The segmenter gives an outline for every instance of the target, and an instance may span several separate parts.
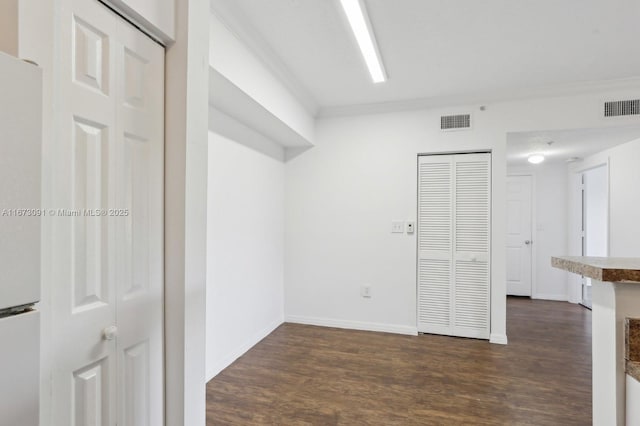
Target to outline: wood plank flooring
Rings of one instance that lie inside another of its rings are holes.
[[[407,336],[326,328],[291,324],[284,324],[207,384],[207,425],[461,425],[591,425],[591,311],[569,303],[508,298],[508,346],[494,345],[484,341],[431,335]]]

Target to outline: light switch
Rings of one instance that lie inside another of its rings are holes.
[[[407,234],[413,234],[415,230],[415,223],[410,221],[406,222],[406,230]]]
[[[394,233],[404,233],[404,221],[393,220],[392,223],[392,227],[391,232]]]
[[[364,298],[371,298],[371,285],[367,284],[366,284],[362,286],[361,287],[361,296]]]

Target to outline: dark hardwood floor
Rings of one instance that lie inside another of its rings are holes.
[[[591,312],[583,307],[566,303],[509,298],[507,322],[509,346],[494,345],[484,341],[431,335],[409,336],[284,324],[207,384],[207,425],[461,425],[591,425]]]

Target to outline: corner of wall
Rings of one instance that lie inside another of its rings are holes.
[[[208,382],[243,355],[283,324],[284,322],[283,318],[279,318],[279,319],[271,323],[248,338],[240,345],[235,348],[228,351],[227,355],[214,364],[210,365],[206,373],[206,381]]]
[[[491,333],[489,342],[493,344],[497,344],[506,345],[508,344],[507,334],[499,334]]]

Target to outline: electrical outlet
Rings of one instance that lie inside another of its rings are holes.
[[[368,285],[365,285],[361,286],[361,296],[365,298],[371,298],[371,286],[367,284]]]
[[[415,223],[410,221],[407,221],[406,224],[406,230],[407,234],[413,234],[415,231]]]
[[[393,220],[392,223],[391,232],[394,233],[404,233],[404,223],[403,221]]]

